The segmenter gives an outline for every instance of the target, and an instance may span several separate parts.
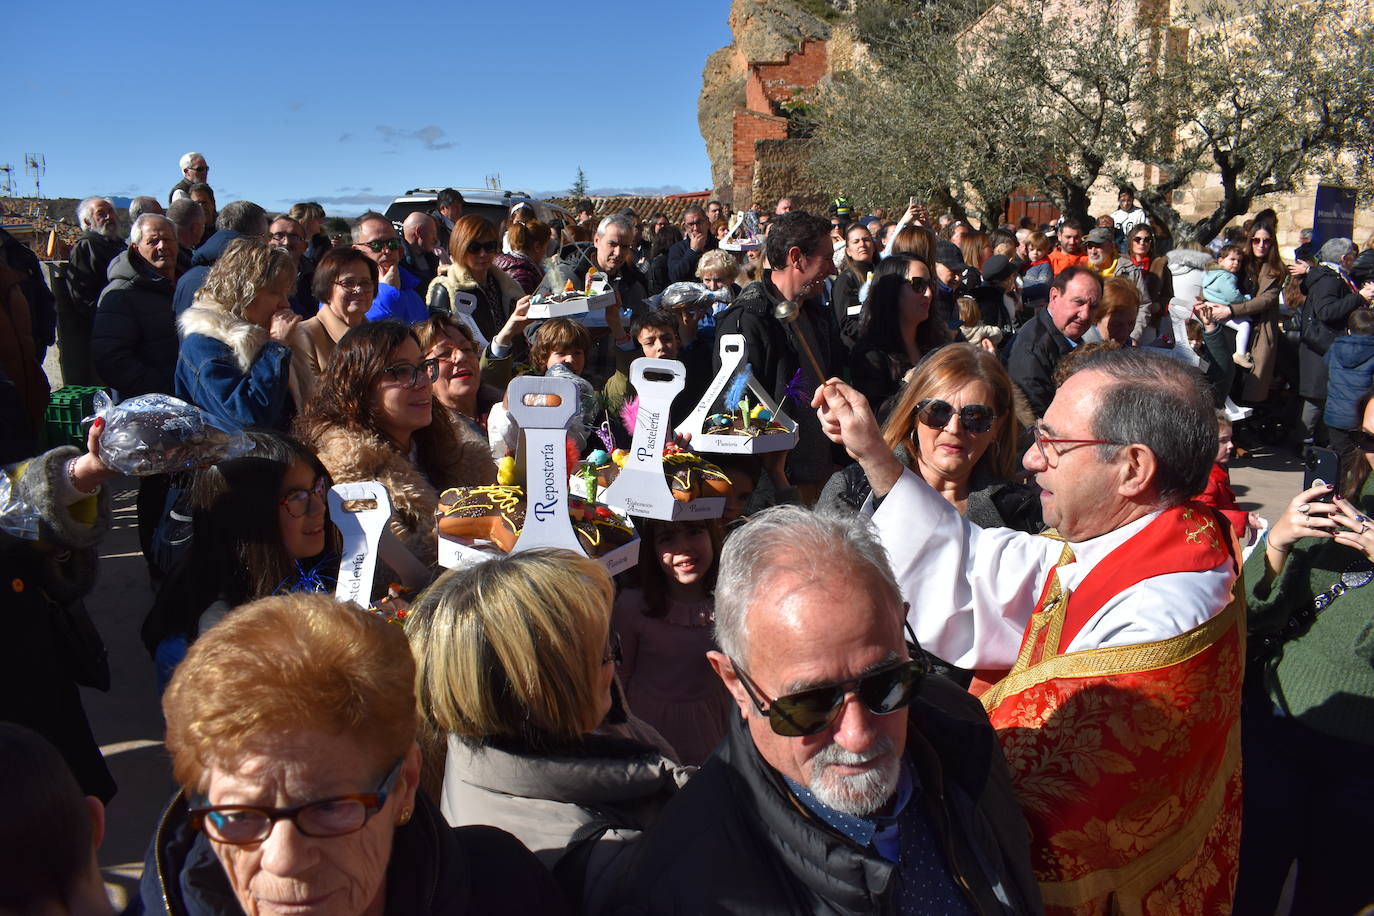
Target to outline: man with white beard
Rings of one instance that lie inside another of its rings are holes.
[[[77,217],[83,233],[72,249],[65,273],[67,292],[66,302],[59,301],[58,315],[60,356],[63,381],[66,385],[100,385],[90,354],[90,339],[97,301],[108,282],[107,272],[110,264],[127,247],[120,235],[115,209],[109,200],[91,196],[81,201],[77,209]]]
[[[717,650],[707,656],[739,709],[725,740],[629,854],[617,861],[619,884],[603,912],[668,913],[727,912],[1040,913],[1040,894],[1030,868],[1027,829],[991,728],[977,701],[951,682],[933,674],[919,648],[903,639],[904,605],[883,551],[863,519],[820,516],[800,507],[783,506],[760,513],[732,534],[722,552],[715,600]]]

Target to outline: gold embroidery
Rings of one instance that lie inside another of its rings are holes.
[[[1216,532],[1215,520],[1210,517],[1203,517],[1199,522],[1198,527],[1191,529],[1185,529],[1185,539],[1190,543],[1200,543],[1202,535],[1206,534],[1208,543],[1215,549],[1220,547],[1220,543],[1215,536]],[[1192,509],[1186,509],[1182,515],[1185,522],[1191,520],[1193,516]]]

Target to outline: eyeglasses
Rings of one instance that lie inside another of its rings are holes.
[[[400,364],[383,368],[382,372],[391,381],[399,384],[405,388],[411,388],[416,386],[422,374],[431,383],[437,380],[439,372],[439,363],[437,359],[432,358],[423,361],[418,365]]]
[[[358,243],[365,246],[375,253],[380,253],[384,250],[399,250],[402,246],[400,239],[394,237],[386,239],[381,239]]]
[[[740,665],[732,659],[731,664],[746,692],[760,714],[767,714],[772,732],[785,737],[801,737],[820,733],[834,721],[846,696],[853,692],[870,712],[877,715],[890,714],[909,705],[917,695],[930,668],[929,663],[923,658],[898,663],[851,680],[771,699],[751,680]]]
[[[360,292],[369,291],[374,287],[370,280],[360,279],[336,278],[333,284],[348,292]]]
[[[500,247],[500,243],[496,240],[485,242],[472,241],[468,244],[466,250],[468,254],[474,255],[484,251],[489,254],[493,254],[497,253]]]
[[[1057,467],[1060,456],[1071,449],[1060,449],[1056,446],[1065,445],[1079,446],[1088,445],[1124,445],[1128,443],[1115,440],[1097,439],[1085,439],[1053,438],[1047,437],[1038,423],[1030,427],[1034,442],[1047,466],[1051,468]],[[1057,447],[1053,448],[1046,448],[1047,445]]]
[[[946,401],[932,398],[927,398],[917,402],[915,416],[923,425],[935,429],[945,429],[956,412],[955,408]],[[991,406],[979,404],[970,404],[958,409],[957,414],[964,429],[972,433],[984,433],[991,429],[993,422],[1000,416]]]
[[[617,632],[611,631],[609,638],[608,650],[601,660],[602,665],[613,663],[619,666],[623,661],[623,656],[621,640]]]
[[[188,809],[192,828],[205,832],[212,840],[231,845],[251,845],[267,840],[277,820],[290,820],[302,835],[315,838],[337,837],[358,831],[383,807],[398,778],[404,757],[392,767],[375,792],[331,797],[288,808],[233,805],[199,806]]]
[[[1272,245],[1273,241],[1272,238],[1266,238],[1256,237],[1251,240],[1252,246],[1261,246],[1259,245],[1267,246]]]
[[[279,232],[270,233],[270,238],[274,240],[282,240],[296,242],[304,241],[304,237],[296,233]]]
[[[479,355],[476,346],[472,344],[468,344],[458,347],[432,350],[433,358],[441,362],[449,362],[456,365],[469,357],[475,357]]]
[[[1132,238],[1133,243],[1142,244],[1151,243],[1155,240],[1153,236],[1137,236]]]
[[[199,166],[193,166],[189,167],[189,171],[197,173],[204,172],[208,172],[208,165],[203,165]]]
[[[1355,447],[1366,452],[1374,451],[1374,433],[1361,429],[1354,429],[1348,435],[1350,440]]]
[[[931,287],[930,280],[925,277],[916,276],[907,278],[907,281],[916,295],[922,295],[928,293]]]
[[[684,222],[684,227],[693,227],[707,225],[707,221],[702,219],[696,219],[692,220],[688,220]]]
[[[317,500],[322,507],[325,503],[325,478],[319,477],[309,489],[294,489],[287,492],[280,501],[280,505],[285,507],[289,515],[294,518],[304,517],[309,511],[313,500]]]

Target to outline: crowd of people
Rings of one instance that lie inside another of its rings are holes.
[[[81,707],[78,685],[109,687],[109,669],[81,601],[94,585],[116,474],[101,457],[102,419],[78,446],[39,450],[43,353],[60,329],[63,381],[108,387],[116,398],[171,394],[248,437],[248,452],[195,471],[139,478],[138,528],[153,593],[141,635],[159,685],[176,793],[151,839],[134,913],[861,913],[1273,913],[1294,862],[1293,912],[1354,913],[1374,901],[1354,837],[1370,816],[1374,655],[1368,622],[1374,572],[1374,256],[1342,238],[1282,259],[1273,212],[1260,213],[1209,245],[1161,246],[1162,231],[1124,190],[1112,215],[979,229],[913,202],[895,222],[837,200],[827,216],[792,208],[736,215],[720,200],[688,207],[680,221],[581,204],[565,223],[517,203],[500,225],[470,212],[452,188],[399,223],[367,211],[344,239],[323,234],[324,208],[308,201],[276,215],[247,200],[216,206],[204,155],[188,152],[166,204],[139,197],[125,243],[111,202],[90,197],[56,297],[9,244],[0,263],[5,489],[0,495],[0,554],[13,628],[3,658],[1,910],[106,913],[95,857],[114,785]],[[791,450],[715,456],[731,487],[719,520],[638,520],[639,564],[613,577],[594,558],[538,548],[443,570],[435,513],[445,489],[503,484],[522,437],[505,389],[522,374],[568,378],[584,396],[570,457],[629,447],[635,425],[630,362],[642,356],[680,361],[687,382],[672,411],[676,426],[720,372],[722,335],[741,336],[750,374],[798,427]],[[1327,444],[1340,455],[1338,479],[1315,481],[1268,521],[1239,507],[1225,468],[1239,447],[1269,436],[1295,418],[1294,444]],[[334,600],[342,544],[325,496],[333,484],[380,482],[392,505],[368,610]],[[615,303],[571,318],[530,317],[544,278],[603,276]]]

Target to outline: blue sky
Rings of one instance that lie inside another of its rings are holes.
[[[192,148],[205,154],[218,201],[249,198],[273,210],[307,198],[321,201],[331,214],[350,216],[417,186],[483,187],[486,176],[499,174],[503,188],[564,193],[581,165],[593,189],[699,190],[710,186],[709,163],[697,124],[697,103],[706,57],[729,42],[729,0],[641,0],[397,3],[344,0],[97,3],[71,0],[15,4],[5,11],[8,80],[0,142],[0,161],[20,168],[25,153],[45,153],[44,197],[165,195],[180,176],[177,159]],[[33,180],[16,171],[17,194],[32,194]]]

